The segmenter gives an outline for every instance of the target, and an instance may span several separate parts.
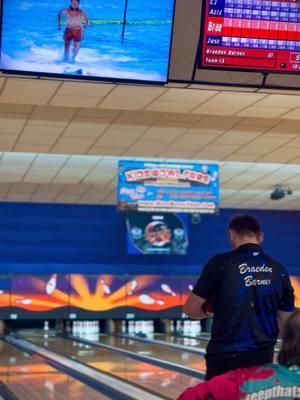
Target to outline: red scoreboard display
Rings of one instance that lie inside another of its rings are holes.
[[[283,0],[279,1],[259,0],[206,0],[204,15],[205,15],[201,49],[200,66],[214,68],[263,71],[268,72],[300,72],[300,0]]]

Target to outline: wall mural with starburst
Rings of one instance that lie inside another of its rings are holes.
[[[60,274],[30,276],[26,275],[0,276],[0,319],[35,318],[113,318],[117,319],[130,318],[182,318],[182,307],[186,300],[196,281],[197,276],[171,276],[146,274],[133,276],[104,274],[94,275],[72,274],[68,275]],[[295,290],[296,306],[300,309],[300,277],[292,276],[291,280]]]

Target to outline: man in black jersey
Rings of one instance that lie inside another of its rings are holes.
[[[274,347],[279,333],[294,309],[294,295],[288,274],[284,267],[271,257],[265,253],[260,245],[263,239],[263,234],[256,218],[248,215],[241,215],[232,219],[228,227],[228,233],[234,251],[216,255],[209,260],[203,269],[201,275],[183,309],[191,318],[200,319],[208,317],[204,306],[207,301],[214,298],[214,316],[211,339],[208,345],[206,359],[207,371],[206,380],[234,369],[256,366],[272,362],[273,358]]]

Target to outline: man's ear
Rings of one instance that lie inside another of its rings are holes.
[[[228,236],[231,242],[232,241],[233,241],[235,236],[234,233],[234,231],[230,229],[228,231]]]
[[[262,232],[260,232],[259,236],[258,234],[258,238],[260,245],[264,240],[264,233]]]

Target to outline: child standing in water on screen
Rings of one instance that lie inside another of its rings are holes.
[[[67,23],[63,38],[64,40],[64,61],[69,63],[70,59],[70,46],[73,39],[73,49],[72,62],[74,62],[78,54],[80,47],[80,43],[83,38],[83,29],[89,25],[89,21],[85,13],[79,8],[79,4],[80,0],[71,0],[70,7],[59,12],[58,17],[58,29],[61,29],[61,17],[65,15],[67,19]],[[84,26],[83,28],[82,21],[84,21]]]

